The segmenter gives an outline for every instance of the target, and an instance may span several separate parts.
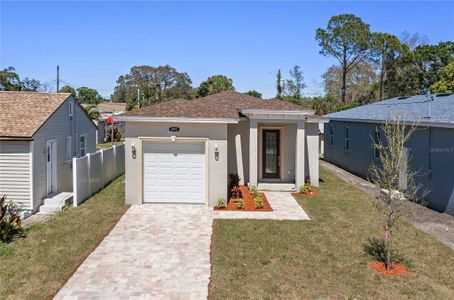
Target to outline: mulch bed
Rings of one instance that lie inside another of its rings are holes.
[[[384,263],[382,262],[375,261],[370,263],[369,262],[369,267],[382,275],[387,276],[402,276],[406,275],[410,272],[404,265],[400,264],[393,264],[390,271],[387,271]]]
[[[231,198],[225,208],[219,208],[215,207],[214,209],[216,210],[239,211],[246,211],[265,212],[269,212],[273,211],[273,210],[268,201],[264,193],[260,193],[262,197],[263,201],[263,207],[261,208],[255,208],[255,203],[254,199],[249,191],[248,187],[245,185],[241,185],[243,186],[240,186],[241,195],[243,199],[244,206],[243,210],[236,207],[236,203],[234,198]]]

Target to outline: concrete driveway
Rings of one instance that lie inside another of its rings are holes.
[[[203,205],[165,204],[152,204],[148,205],[133,205],[125,214],[109,235],[102,242],[89,256],[58,293],[55,299],[84,299],[88,298],[117,299],[206,299],[208,294],[208,288],[210,273],[210,247],[212,228],[212,211]]]

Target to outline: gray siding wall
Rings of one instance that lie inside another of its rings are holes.
[[[72,161],[66,162],[66,137],[72,136],[72,150],[73,156],[80,156],[80,134],[87,134],[87,153],[92,153],[96,151],[96,128],[93,122],[86,115],[80,105],[74,103],[74,114],[72,118],[69,117],[69,102],[71,97],[64,102],[46,122],[35,134],[33,138],[33,173],[34,181],[33,183],[34,197],[33,209],[36,210],[47,196],[47,171],[46,152],[47,140],[57,139],[57,192],[72,192]]]
[[[18,204],[20,204],[23,209],[31,209],[31,191],[30,172],[31,150],[29,141],[0,141],[0,197],[7,194],[7,199],[11,200]]]
[[[448,206],[452,206],[454,202],[454,177],[453,173],[454,165],[454,129],[438,128],[418,127],[406,145],[409,150],[410,159],[408,164],[410,169],[417,173],[415,179],[416,183],[421,185],[423,191],[427,191],[429,193],[425,200],[427,201],[429,207],[441,212],[447,212],[454,215],[454,211],[447,211]],[[331,121],[326,124],[324,129],[325,149],[324,159],[349,171],[367,179],[369,166],[375,162],[373,155],[373,143],[372,138],[377,124],[351,122]],[[350,151],[344,151],[344,127],[350,127]],[[330,127],[332,124],[334,131],[334,144],[330,146]]]

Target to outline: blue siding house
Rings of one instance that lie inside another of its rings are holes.
[[[429,207],[437,211],[454,215],[454,93],[427,95],[394,98],[338,112],[325,115],[330,121],[325,124],[324,133],[325,144],[324,149],[324,159],[362,177],[367,178],[370,165],[378,161],[378,154],[374,146],[374,140],[381,138],[381,125],[395,114],[399,114],[403,120],[410,124],[417,123],[418,127],[406,145],[409,155],[407,166],[413,171],[418,172],[415,180],[428,194],[425,200]]]

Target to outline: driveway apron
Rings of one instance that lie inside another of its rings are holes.
[[[212,228],[212,211],[204,205],[166,204],[150,204],[148,205],[133,205],[125,214],[111,232],[87,258],[54,298],[59,299],[84,299],[88,298],[117,299],[207,299],[210,271],[210,247]]]

